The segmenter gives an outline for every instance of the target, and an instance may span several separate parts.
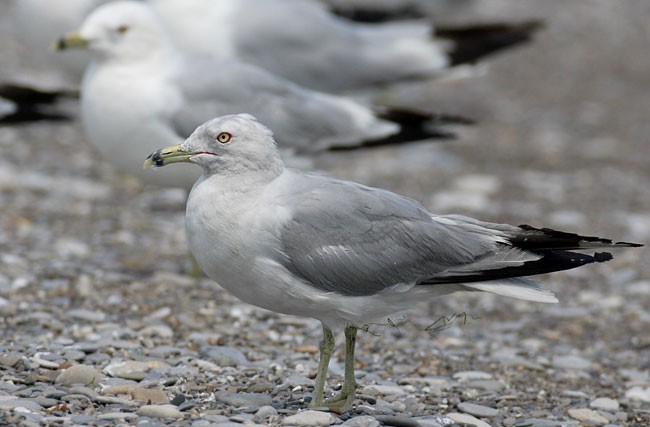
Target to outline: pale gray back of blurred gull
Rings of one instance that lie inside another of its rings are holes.
[[[404,124],[413,118],[421,122],[407,126],[382,118],[370,108],[348,98],[312,91],[275,76],[258,67],[233,60],[220,60],[210,57],[184,56],[173,46],[152,10],[143,2],[121,1],[101,6],[88,16],[79,33],[68,35],[60,41],[59,48],[90,48],[96,55],[85,75],[82,86],[82,119],[89,139],[105,157],[123,171],[151,184],[183,186],[189,188],[197,176],[194,170],[177,170],[155,176],[144,174],[136,156],[126,155],[134,150],[143,157],[162,144],[170,145],[181,142],[200,124],[213,116],[249,111],[273,125],[281,147],[300,153],[311,153],[334,147],[352,147],[383,142],[400,142],[424,139],[436,133],[436,128],[430,129],[427,115],[407,114]]]
[[[355,22],[336,16],[321,2],[313,0],[148,0],[166,24],[176,43],[185,50],[236,59],[257,65],[303,86],[329,92],[341,92],[391,83],[414,78],[435,78],[446,73],[449,66],[476,61],[496,51],[526,42],[539,27],[530,21],[510,24],[488,25],[474,38],[460,26],[461,33],[446,31],[443,37],[438,37],[436,29],[426,20],[415,20],[370,24]],[[463,55],[457,55],[459,49],[463,51]]]
[[[322,321],[324,334],[313,406],[328,406],[336,410],[347,410],[353,402],[355,387],[353,357],[356,328],[392,313],[412,307],[416,302],[458,291],[482,291],[539,302],[557,302],[555,297],[524,276],[568,269],[611,259],[610,253],[585,254],[569,251],[576,249],[636,245],[545,229],[489,223],[458,215],[437,216],[428,212],[415,201],[388,191],[284,167],[270,130],[249,115],[232,115],[214,119],[201,126],[182,144],[157,151],[146,160],[145,166],[190,162],[201,166],[203,173],[189,195],[186,213],[186,230],[190,248],[201,268],[219,284],[244,301],[277,312],[312,317]],[[329,401],[322,400],[327,367],[334,343],[332,329],[345,328],[346,340],[345,384],[340,395]]]

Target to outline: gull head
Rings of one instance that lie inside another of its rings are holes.
[[[155,167],[161,167],[171,163],[186,162],[194,163],[202,167],[207,174],[235,174],[248,172],[269,171],[277,174],[284,168],[271,130],[249,114],[234,114],[215,118],[201,125],[181,144],[161,149],[149,155],[144,164],[144,168]]]
[[[122,60],[136,59],[155,53],[168,46],[165,33],[156,15],[146,3],[133,1],[116,1],[101,6],[96,9],[86,18],[78,32],[68,33],[57,41],[54,46],[55,50],[78,49],[88,49],[97,53],[102,57]]]

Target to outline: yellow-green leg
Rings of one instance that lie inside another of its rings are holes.
[[[324,388],[327,377],[329,364],[335,344],[334,336],[331,330],[323,324],[322,326],[323,332],[323,338],[320,344],[320,356],[319,365],[315,382],[314,393],[310,407],[321,407],[326,406],[324,402]]]
[[[329,362],[334,345],[334,339],[331,330],[323,325],[324,338],[321,344],[321,358],[317,375],[313,400],[311,404],[312,407],[327,407],[334,412],[341,413],[351,409],[355,396],[357,384],[354,375],[354,353],[356,341],[357,328],[353,326],[349,326],[345,328],[346,347],[345,360],[344,383],[340,393],[331,399],[327,400],[323,400],[323,391]],[[325,344],[329,344],[329,348]]]

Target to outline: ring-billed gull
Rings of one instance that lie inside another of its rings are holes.
[[[61,48],[88,48],[96,54],[85,75],[81,89],[82,119],[89,139],[105,157],[123,171],[149,183],[190,187],[197,177],[193,170],[179,170],[157,176],[144,174],[137,158],[126,154],[134,151],[144,157],[165,141],[170,145],[179,143],[204,121],[214,116],[249,111],[273,126],[280,146],[298,153],[309,153],[336,147],[350,147],[387,142],[391,143],[425,139],[439,132],[428,115],[414,113],[395,114],[389,110],[378,113],[367,106],[348,98],[312,91],[275,76],[255,66],[231,60],[220,60],[210,57],[184,56],[174,48],[151,8],[142,2],[120,1],[101,6],[89,15],[78,33],[66,36],[59,43]]]
[[[451,66],[461,62],[474,61],[495,51],[527,41],[540,26],[533,21],[514,24],[511,29],[507,24],[494,26],[495,33],[486,31],[480,35],[485,41],[468,49],[466,33],[459,40],[449,31],[440,38],[430,23],[423,20],[367,24],[350,21],[334,15],[320,2],[311,0],[148,0],[162,18],[177,44],[185,50],[243,60],[309,88],[331,92],[341,92],[413,78],[430,78],[438,76]],[[464,52],[457,56],[457,49]]]
[[[190,248],[201,268],[220,285],[244,301],[277,312],[312,317],[322,321],[324,335],[312,406],[344,410],[351,408],[356,386],[353,367],[356,330],[370,321],[413,306],[418,301],[459,291],[484,291],[506,296],[547,303],[558,302],[553,294],[539,288],[535,282],[523,277],[578,267],[586,264],[611,260],[610,253],[585,254],[574,250],[641,245],[538,228],[489,223],[458,215],[437,216],[428,212],[417,202],[387,191],[284,167],[270,130],[249,115],[231,115],[214,119],[201,126],[182,144],[157,151],[146,160],[145,167],[188,161],[202,167],[203,173],[189,195],[186,212],[186,230]],[[346,339],[345,379],[341,394],[327,402],[323,392],[329,360],[334,346],[333,329],[344,328]]]

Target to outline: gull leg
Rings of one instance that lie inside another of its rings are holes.
[[[316,377],[313,398],[310,407],[318,407],[327,406],[324,402],[324,387],[327,376],[330,359],[334,348],[335,342],[332,330],[323,324],[322,326],[323,332],[323,338],[320,344],[320,356],[319,365]]]
[[[330,400],[325,401],[324,405],[334,412],[342,413],[352,408],[357,386],[354,374],[354,354],[356,341],[357,329],[355,326],[347,326],[345,330],[346,346],[345,364],[344,383],[341,392]]]

